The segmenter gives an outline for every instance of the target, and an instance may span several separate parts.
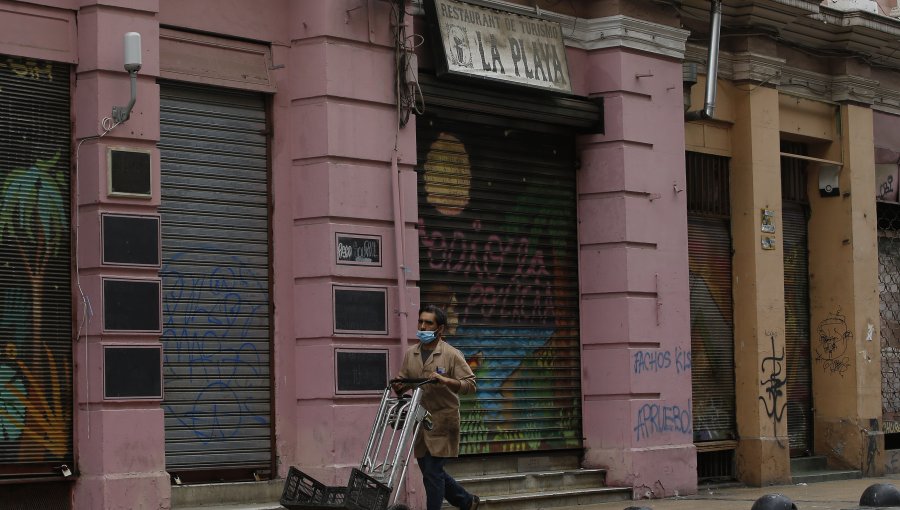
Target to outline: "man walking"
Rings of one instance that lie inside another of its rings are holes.
[[[422,427],[414,445],[414,453],[423,476],[428,510],[439,510],[445,499],[452,505],[463,510],[476,510],[480,502],[478,496],[470,494],[443,469],[447,459],[457,457],[459,451],[460,433],[459,394],[472,394],[476,388],[475,377],[461,352],[444,341],[442,337],[446,327],[447,317],[442,309],[433,305],[427,305],[420,309],[417,334],[419,344],[409,348],[406,353],[399,374],[400,378],[433,379],[435,383],[422,386],[422,405],[431,415],[433,427],[430,431]],[[399,394],[406,388],[401,384],[394,384],[392,389]]]

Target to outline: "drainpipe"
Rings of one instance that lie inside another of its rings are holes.
[[[397,269],[399,330],[400,336],[400,360],[405,352],[408,339],[408,331],[407,327],[408,319],[407,286],[404,246],[404,229],[401,205],[401,194],[398,163],[398,152],[396,146],[392,154],[391,163],[393,206],[393,214],[395,246],[395,257]]]
[[[712,0],[710,7],[710,36],[707,71],[707,78],[704,103],[704,109],[685,113],[685,120],[690,121],[708,119],[712,119],[715,107],[717,87],[716,86],[718,69],[720,34],[721,27],[722,7],[721,0]]]

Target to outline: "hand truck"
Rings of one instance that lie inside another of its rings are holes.
[[[359,468],[353,468],[348,486],[328,487],[291,465],[280,501],[281,505],[291,510],[315,510],[338,509],[363,510],[408,510],[408,506],[397,502],[416,438],[422,426],[431,429],[431,415],[421,406],[422,386],[434,382],[434,379],[392,379],[390,383],[398,383],[413,388],[412,394],[392,395],[392,384],[384,390],[372,430]]]

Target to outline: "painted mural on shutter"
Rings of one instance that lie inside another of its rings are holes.
[[[792,456],[807,455],[812,449],[812,379],[811,366],[808,256],[807,240],[808,236],[807,217],[808,201],[806,193],[805,161],[795,158],[781,157],[783,203],[782,207],[784,274],[785,324],[785,346],[787,389],[787,412],[789,445]],[[801,144],[783,145],[783,151],[798,154],[805,153]]]
[[[0,411],[0,475],[60,476],[58,466],[65,464],[74,470],[72,444],[72,350],[73,338],[71,297],[70,194],[70,70],[68,65],[0,55],[0,226]]]
[[[571,138],[420,117],[418,123],[419,240],[422,302],[444,306],[449,316],[449,341],[463,352],[478,378],[478,389],[475,397],[463,397],[461,450],[463,454],[581,448],[581,415],[576,220],[573,145]]]
[[[271,465],[271,383],[270,379],[268,182],[266,124],[263,98],[259,95],[165,84],[161,88],[161,212],[163,303],[163,329],[165,392],[166,461],[169,472],[184,470],[268,469]]]
[[[692,399],[694,442],[736,440],[734,351],[733,328],[732,267],[732,251],[730,229],[729,170],[727,158],[697,153],[687,153],[686,160],[688,195],[688,248],[690,272],[691,346],[687,366],[692,376]]]

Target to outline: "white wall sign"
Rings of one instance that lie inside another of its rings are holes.
[[[472,76],[566,93],[572,92],[560,24],[539,19],[473,5],[453,0],[433,0],[433,4],[429,4],[433,22],[438,25],[443,58],[439,60],[442,72]]]

